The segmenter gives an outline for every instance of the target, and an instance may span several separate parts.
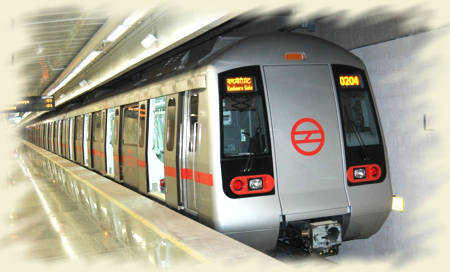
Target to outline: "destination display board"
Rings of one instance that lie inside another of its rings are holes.
[[[361,84],[361,80],[359,75],[340,75],[339,78],[339,82],[341,87],[362,87]]]
[[[226,80],[226,84],[227,92],[251,92],[255,91],[254,81],[252,77],[234,77],[232,78],[227,78]]]
[[[17,103],[4,109],[4,112],[22,112],[43,111],[50,111],[55,109],[54,101],[54,97],[52,96],[27,96],[29,97],[24,97],[20,99]]]

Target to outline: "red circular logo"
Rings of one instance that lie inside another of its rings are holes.
[[[324,144],[325,140],[325,136],[324,131],[320,124],[315,120],[311,118],[304,118],[297,121],[292,128],[291,133],[291,141],[295,149],[301,154],[307,156],[311,156],[317,154],[322,148]],[[319,135],[319,137],[316,136]],[[313,137],[313,139],[310,138]]]

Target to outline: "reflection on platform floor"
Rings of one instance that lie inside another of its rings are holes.
[[[55,164],[27,146],[22,146],[18,151],[15,157],[17,168],[7,180],[8,191],[14,195],[14,188],[27,187],[27,192],[20,199],[19,203],[13,203],[9,210],[9,234],[0,238],[1,249],[18,242],[26,242],[26,248],[25,257],[47,261],[62,260],[91,260],[106,257],[121,263],[125,261],[136,261],[160,267],[169,267],[179,264],[194,263],[198,262],[184,251],[178,248],[169,241],[161,238],[160,236],[106,199],[85,184],[77,180]]]

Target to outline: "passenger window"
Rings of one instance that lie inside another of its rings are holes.
[[[146,111],[146,106],[147,105],[143,104],[140,106],[139,119],[139,147],[144,147],[145,139],[145,129]]]
[[[122,134],[123,138],[123,144],[130,145],[137,145],[138,135],[137,136],[138,130],[138,111],[139,109],[137,104],[133,104],[135,105],[124,106],[123,126],[123,130]]]
[[[119,134],[117,129],[114,129],[114,143],[117,144],[118,144],[119,138]],[[114,123],[116,122],[116,117],[118,121],[117,125],[118,123],[119,124],[119,120],[120,116],[119,115],[119,110],[117,109],[115,110]],[[118,125],[118,129],[119,128],[121,127]],[[116,125],[115,123],[114,125]]]
[[[189,151],[191,152],[195,152],[197,148],[197,146],[195,142],[197,141],[198,133],[197,129],[198,129],[197,123],[198,121],[198,105],[199,101],[198,94],[193,94],[190,99],[190,136]]]
[[[101,112],[96,112],[94,113],[93,114],[93,119],[94,127],[92,135],[92,141],[96,142],[101,141]]]
[[[168,102],[168,107],[167,124],[166,145],[168,151],[173,151],[175,136],[175,129],[176,109],[176,102],[175,98],[170,98]]]

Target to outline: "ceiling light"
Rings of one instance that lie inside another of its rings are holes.
[[[130,26],[118,25],[110,34],[106,39],[106,41],[111,42],[115,41],[115,40],[123,34],[129,27]]]
[[[47,95],[52,95],[55,93],[65,85],[73,78],[83,69],[97,57],[101,52],[102,51],[92,51],[76,68],[57,85],[54,89],[50,91]]]
[[[147,49],[151,47],[154,42],[158,40],[157,39],[155,35],[151,34],[150,34],[147,36],[141,41],[141,45],[145,48]]]

